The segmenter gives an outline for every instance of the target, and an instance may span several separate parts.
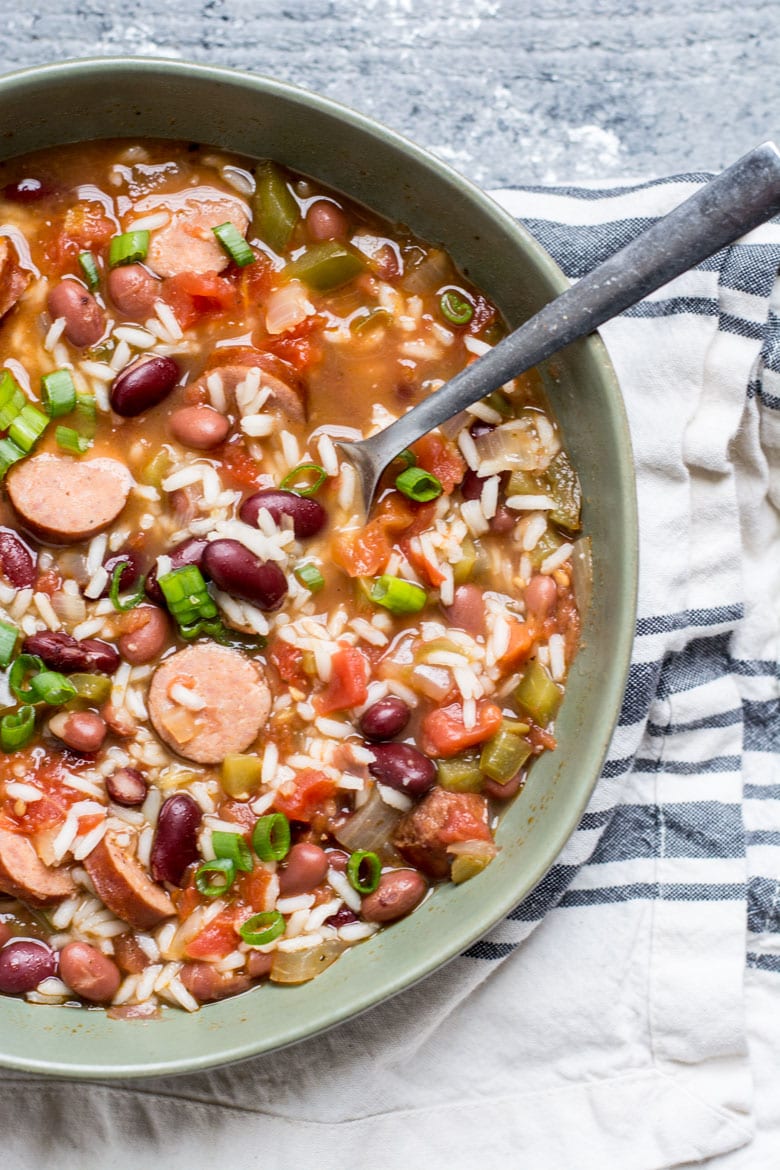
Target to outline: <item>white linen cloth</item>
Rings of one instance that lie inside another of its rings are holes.
[[[715,1170],[767,1170],[780,1164],[780,841],[779,704],[780,544],[780,225],[770,224],[668,286],[602,330],[626,398],[637,464],[641,542],[639,613],[628,691],[604,771],[580,826],[544,882],[486,940],[412,990],[317,1039],[234,1067],[191,1076],[119,1083],[63,1083],[15,1073],[0,1074],[0,1164],[9,1170],[186,1168],[216,1165],[284,1170],[368,1167],[384,1170],[527,1166],[547,1170],[652,1170],[705,1162]],[[620,189],[528,189],[497,192],[497,198],[541,239],[570,277],[576,278],[694,190],[707,176],[690,175]]]

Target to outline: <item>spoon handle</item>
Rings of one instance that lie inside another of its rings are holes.
[[[372,463],[385,465],[401,450],[448,419],[581,336],[588,333],[780,211],[780,151],[774,143],[768,141],[748,153],[566,291],[407,414],[370,439]]]

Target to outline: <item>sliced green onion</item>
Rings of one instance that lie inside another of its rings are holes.
[[[325,584],[324,578],[318,567],[310,562],[296,567],[294,570],[294,574],[298,581],[313,593],[317,593],[323,589]]]
[[[96,400],[93,395],[77,393],[76,406],[76,411],[80,426],[80,431],[85,437],[90,438],[94,437],[97,423],[97,411]]]
[[[409,498],[417,502],[427,502],[437,498],[442,494],[443,488],[441,483],[437,476],[417,466],[409,466],[397,476],[395,483],[396,488]]]
[[[8,677],[9,687],[16,698],[24,702],[35,697],[31,685],[25,688],[23,684],[27,676],[36,675],[44,669],[44,663],[39,657],[23,653],[16,658],[11,667]]]
[[[163,593],[168,607],[180,626],[187,627],[203,619],[215,618],[217,614],[217,607],[207,590],[206,583],[199,568],[194,565],[188,565],[172,571],[158,578],[158,583]]]
[[[93,290],[98,287],[100,278],[99,273],[95,259],[91,252],[87,251],[80,252],[78,258],[89,289]]]
[[[76,687],[61,672],[44,670],[32,677],[30,681],[30,688],[34,701],[43,702],[51,706],[59,706],[73,698],[77,693]]]
[[[242,835],[238,833],[231,833],[220,831],[212,831],[212,845],[217,858],[229,860],[237,869],[246,872],[251,872],[253,868],[253,863],[250,849]]]
[[[362,895],[372,894],[377,888],[380,880],[382,867],[380,859],[376,853],[367,851],[356,851],[350,855],[346,868],[347,877],[353,888]]]
[[[225,644],[229,636],[228,629],[219,617],[211,619],[203,619],[192,623],[180,625],[178,632],[183,639],[190,641],[198,637],[209,637],[221,644]]]
[[[0,430],[6,430],[25,406],[27,400],[17,383],[9,371],[3,370],[0,379]]]
[[[196,870],[194,879],[196,888],[203,896],[211,898],[216,897],[226,892],[232,885],[236,876],[236,867],[230,859],[225,857],[219,857],[214,860],[205,862]]]
[[[283,489],[290,490],[301,496],[308,497],[314,496],[328,477],[326,471],[321,466],[314,463],[306,463],[300,465],[286,474],[279,485]]]
[[[16,462],[25,457],[25,452],[9,439],[2,439],[0,442],[0,478],[2,478],[11,466]]]
[[[250,946],[264,946],[270,943],[283,934],[286,926],[284,918],[279,911],[270,911],[256,914],[245,921],[239,928],[238,932],[242,939]]]
[[[8,438],[17,444],[25,453],[29,453],[48,425],[49,421],[48,417],[31,404],[26,404],[14,420],[9,429]]]
[[[258,857],[263,861],[278,861],[283,859],[290,850],[290,826],[287,817],[282,813],[273,813],[262,817],[257,821],[252,834],[252,845]]]
[[[149,231],[142,230],[124,233],[112,238],[109,247],[109,266],[112,268],[144,260],[148,251],[150,235]]]
[[[402,461],[406,468],[415,467],[417,464],[417,457],[411,449],[406,448],[396,456],[396,460]]]
[[[24,705],[17,712],[4,715],[0,721],[0,744],[5,752],[9,752],[21,749],[27,745],[33,737],[35,732],[35,709],[29,705]]]
[[[119,597],[119,593],[121,580],[129,564],[129,561],[122,561],[115,566],[112,573],[109,596],[115,610],[119,612],[126,612],[134,608],[143,600],[145,593],[143,581],[138,590],[123,602]]]
[[[76,407],[76,391],[70,371],[66,369],[59,369],[42,376],[42,398],[45,411],[51,417],[59,417],[69,413]]]
[[[472,319],[474,312],[472,304],[460,293],[450,288],[442,295],[439,304],[441,314],[451,323],[457,325],[465,325]]]
[[[4,621],[0,621],[0,667],[6,668],[11,660],[19,634],[19,630],[12,624]]]
[[[85,453],[91,447],[91,441],[78,433],[75,429],[60,425],[55,428],[55,438],[59,447],[71,454],[79,456]]]
[[[212,231],[227,254],[238,266],[243,267],[255,261],[255,256],[251,248],[243,236],[232,222],[228,221],[213,228]]]
[[[423,609],[427,601],[426,591],[419,585],[388,575],[383,575],[375,580],[370,591],[370,599],[395,614],[416,613]]]

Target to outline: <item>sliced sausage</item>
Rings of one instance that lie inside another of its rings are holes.
[[[201,1003],[214,1002],[244,992],[251,987],[252,981],[249,975],[242,973],[222,973],[209,963],[203,962],[185,963],[179,976],[186,989]]]
[[[13,506],[27,528],[41,539],[54,544],[69,544],[87,540],[107,527],[117,518],[125,506],[132,482],[131,475],[125,466],[116,460],[104,457],[80,462],[46,452],[18,463],[7,476],[8,493]]]
[[[213,234],[213,228],[227,222],[232,223],[242,236],[246,234],[249,224],[249,217],[245,204],[239,199],[213,188],[199,187],[186,192],[186,197],[176,202],[168,225],[153,233],[147,256],[147,263],[152,270],[165,278],[184,272],[200,274],[225,270],[231,259]],[[173,201],[169,195],[167,202],[169,206]],[[165,202],[157,200],[158,208]]]
[[[17,303],[28,284],[30,277],[18,264],[16,252],[10,241],[5,236],[0,236],[0,319]]]
[[[206,643],[192,646],[166,659],[155,671],[149,692],[149,710],[152,723],[158,735],[170,747],[188,760],[206,764],[221,763],[227,754],[243,752],[255,739],[265,723],[271,707],[270,691],[258,666],[237,650]],[[198,711],[177,702],[175,695],[177,684],[186,688],[195,701],[204,704]]]
[[[104,314],[94,297],[84,286],[75,280],[65,279],[50,290],[47,300],[47,307],[52,319],[65,318],[64,335],[76,347],[83,348],[95,345],[101,338],[105,329]]]
[[[141,264],[130,264],[111,269],[108,278],[108,293],[115,306],[124,317],[139,321],[145,320],[152,315],[155,301],[159,298],[159,283]]]
[[[261,363],[258,359],[256,363],[238,364],[227,364],[210,370],[199,378],[189,389],[193,398],[200,390],[202,398],[208,397],[207,380],[215,375],[219,377],[224,392],[228,401],[235,401],[237,387],[246,381],[249,368],[261,368],[260,388],[267,388],[271,392],[261,409],[262,411],[277,412],[296,422],[304,421],[305,413],[302,395],[280,378],[264,367],[272,363]],[[258,358],[266,356],[257,351]]]
[[[24,901],[34,906],[44,906],[53,904],[75,893],[76,886],[68,870],[49,868],[41,861],[32,843],[26,838],[0,828],[0,891]]]
[[[443,878],[449,875],[451,857],[446,848],[455,842],[467,840],[492,840],[488,820],[488,803],[484,796],[474,793],[455,793],[436,787],[413,809],[400,820],[393,836],[393,844],[415,867],[435,878]]]
[[[175,914],[175,908],[167,893],[149,877],[139,862],[127,852],[127,848],[120,843],[116,831],[108,830],[101,841],[84,860],[84,865],[100,898],[116,916],[137,929],[144,930],[153,927],[166,918]]]

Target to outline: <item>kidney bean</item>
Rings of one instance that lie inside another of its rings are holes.
[[[123,807],[134,807],[143,804],[147,794],[148,786],[146,780],[140,771],[131,767],[122,767],[106,778],[106,789],[111,800]]]
[[[117,643],[118,648],[123,658],[132,665],[143,665],[157,658],[162,651],[168,639],[169,625],[166,615],[159,607],[151,605],[143,605],[134,610],[133,614],[145,618],[144,623],[131,631],[120,636]]]
[[[516,776],[503,785],[491,779],[486,779],[482,789],[483,794],[495,800],[507,800],[515,796],[520,787],[522,777],[522,773],[518,773]]]
[[[57,970],[57,961],[55,953],[44,943],[35,939],[17,939],[6,944],[0,952],[0,994],[22,994],[34,990],[42,980],[55,975]]]
[[[368,765],[370,772],[376,779],[394,789],[414,798],[421,796],[431,788],[436,779],[436,769],[432,760],[410,745],[398,743],[382,743],[369,745],[376,759]]]
[[[341,926],[358,921],[357,915],[347,906],[342,906],[339,910],[325,919],[325,923],[338,929]]]
[[[151,871],[155,881],[167,881],[174,885],[180,885],[184,872],[189,865],[198,859],[197,833],[202,819],[202,812],[193,797],[186,793],[178,793],[166,799],[161,808],[151,852]]]
[[[504,505],[499,505],[494,515],[489,522],[489,526],[491,531],[498,534],[505,534],[513,530],[518,515]]]
[[[0,567],[4,576],[8,579],[9,583],[16,588],[23,588],[34,584],[37,575],[36,556],[14,531],[4,527],[0,527]]]
[[[285,897],[298,895],[309,892],[324,881],[329,865],[328,855],[320,847],[307,843],[300,843],[293,846],[288,855],[284,867],[279,871],[280,894]]]
[[[32,177],[26,177],[3,186],[3,194],[6,199],[12,202],[23,204],[33,203],[50,194],[52,190],[39,179]]]
[[[270,972],[274,959],[274,953],[266,953],[256,950],[250,949],[247,959],[247,971],[252,978],[262,978],[267,976]]]
[[[457,587],[454,592],[452,605],[444,608],[449,622],[454,626],[464,630],[474,636],[484,635],[486,631],[486,618],[484,598],[482,589],[470,582]]]
[[[53,716],[48,723],[49,730],[70,748],[79,753],[92,753],[100,749],[107,732],[107,726],[101,716],[93,712],[86,710],[71,712],[61,712]]]
[[[222,539],[209,543],[203,555],[203,565],[209,575],[220,589],[234,597],[245,600],[267,611],[278,609],[287,593],[287,582],[284,574],[276,562],[263,562],[236,540]]]
[[[113,674],[119,666],[120,658],[115,646],[97,639],[87,639],[79,640],[63,631],[45,631],[26,637],[22,645],[23,652],[40,657],[46,665],[52,669],[67,672],[102,673]]]
[[[227,436],[230,426],[229,419],[211,407],[203,405],[195,405],[176,410],[168,420],[170,430],[174,438],[183,445],[196,450],[208,450],[221,444]]]
[[[124,369],[113,381],[110,392],[110,404],[115,413],[124,417],[134,417],[155,406],[165,399],[174,388],[179,378],[179,369],[177,364],[171,357],[160,355],[142,358]]]
[[[460,486],[461,493],[464,500],[480,499],[483,491],[485,480],[479,477],[475,471],[468,469],[465,474]]]
[[[202,569],[203,554],[209,542],[203,538],[188,538],[178,544],[168,551],[171,563],[171,570],[177,569],[192,564],[196,565]],[[165,605],[165,599],[157,581],[156,565],[147,575],[145,582],[145,589],[148,597],[160,605]]]
[[[345,238],[348,231],[348,221],[346,215],[339,207],[327,200],[318,200],[311,204],[306,214],[306,226],[312,239],[320,241]]]
[[[401,732],[407,724],[411,714],[410,707],[402,700],[394,696],[386,696],[376,702],[366,709],[360,717],[358,725],[361,733],[365,738],[374,741],[390,740]]]
[[[82,998],[95,1003],[109,1002],[117,992],[121,981],[121,973],[116,963],[96,948],[82,941],[74,941],[66,944],[59,953],[59,972],[62,979],[73,991]]]
[[[555,582],[549,575],[537,574],[531,580],[526,589],[524,597],[527,616],[531,616],[543,621],[548,615],[557,601],[557,587]]]
[[[103,567],[108,575],[108,580],[99,597],[109,597],[113,573],[120,564],[125,566],[119,577],[119,592],[129,591],[144,571],[141,556],[134,550],[126,550],[113,555],[103,562]]]
[[[324,526],[327,518],[326,512],[322,505],[312,498],[300,496],[294,492],[282,489],[261,489],[242,502],[239,513],[241,521],[253,526],[257,525],[258,514],[261,508],[266,509],[278,525],[284,516],[289,516],[292,520],[294,535],[301,540],[318,534]]]
[[[83,285],[72,279],[64,279],[50,291],[47,300],[47,307],[52,319],[65,318],[64,334],[75,347],[83,348],[94,345],[100,340],[105,328],[104,314],[94,297]]]
[[[377,923],[393,921],[404,916],[417,907],[424,897],[428,887],[426,881],[417,870],[392,870],[381,875],[377,890],[363,898],[361,909],[362,917],[367,921]]]
[[[139,974],[150,965],[151,960],[132,933],[124,933],[114,937],[114,954],[116,962],[122,971],[128,974]]]
[[[159,288],[159,283],[141,264],[129,264],[112,269],[108,276],[108,292],[114,303],[121,313],[130,318],[145,320],[152,312]]]

